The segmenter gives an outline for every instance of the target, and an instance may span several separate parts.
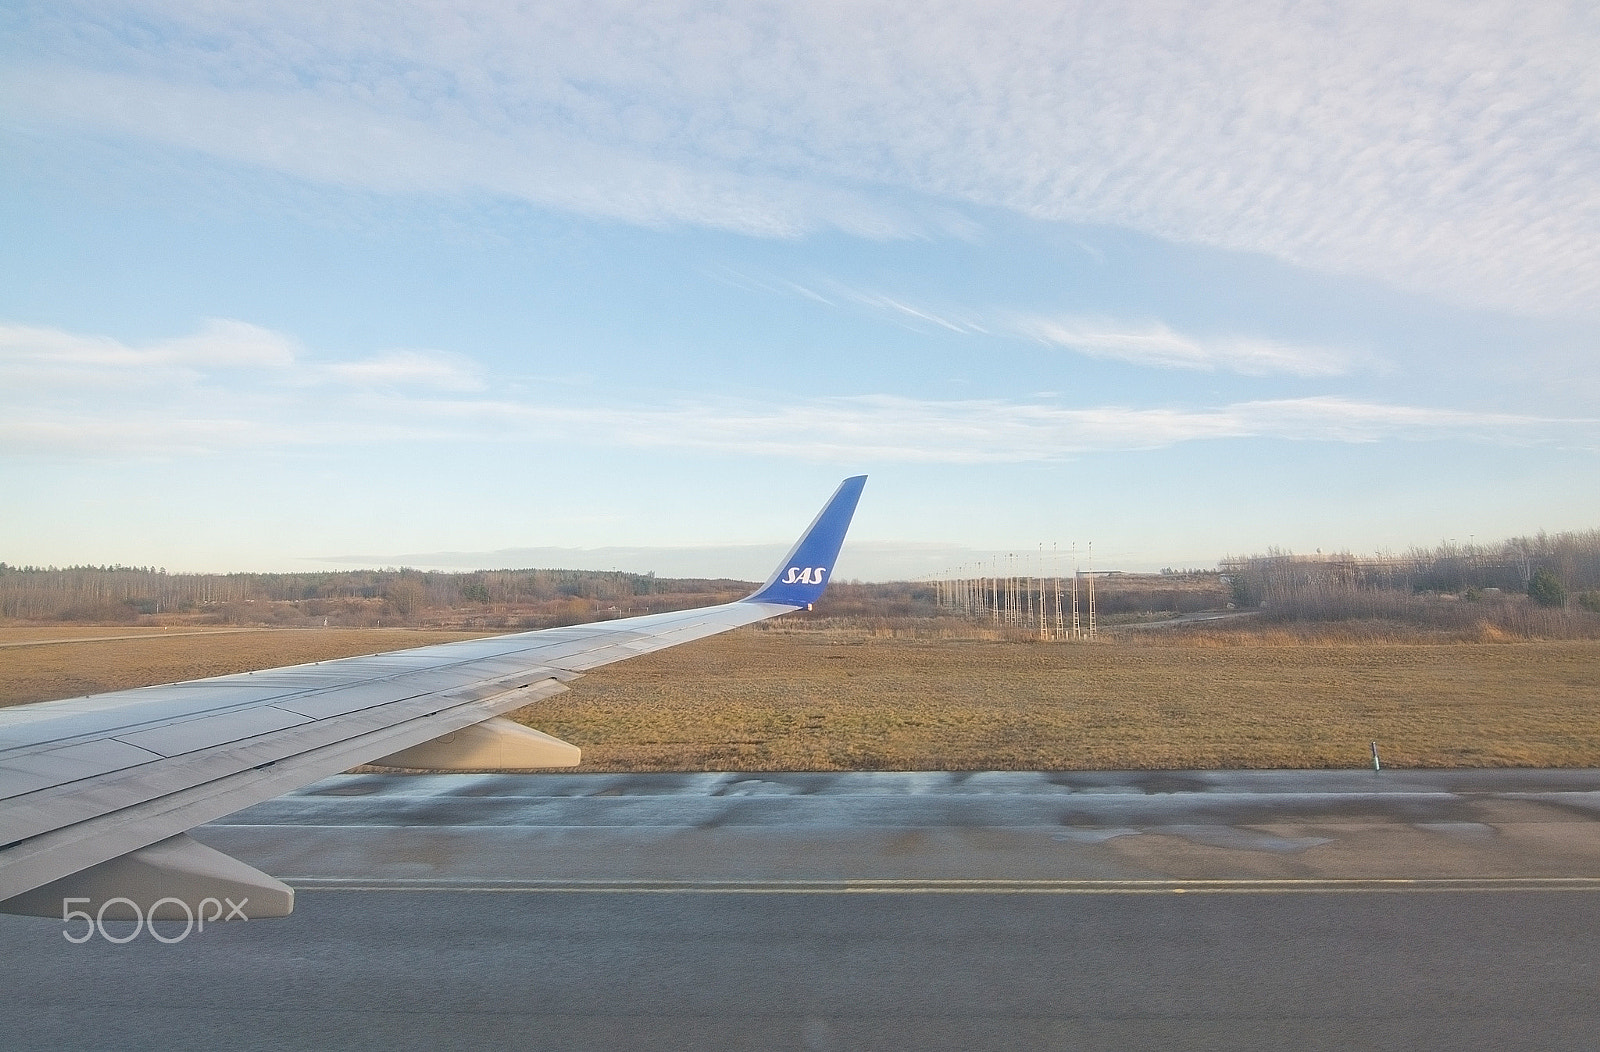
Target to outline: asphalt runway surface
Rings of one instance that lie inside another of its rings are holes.
[[[1053,1049],[1600,1049],[1600,772],[1162,772],[1099,774],[340,776],[195,831],[197,837],[286,879],[298,889],[296,913],[282,920],[215,925],[166,944],[124,923],[75,946],[60,922],[0,915],[0,1045],[9,1048]]]

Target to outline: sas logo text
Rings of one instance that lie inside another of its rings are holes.
[[[787,584],[822,584],[827,567],[789,567],[780,583]]]

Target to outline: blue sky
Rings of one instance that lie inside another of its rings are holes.
[[[1201,566],[1264,547],[1367,550],[1600,525],[1600,75],[1600,14],[1582,4],[978,4],[434,3],[96,2],[7,5],[0,30],[0,561],[122,563],[208,570],[541,562],[758,577],[844,474],[872,475],[839,573],[867,578],[910,576],[993,552],[1094,544],[1099,567]]]

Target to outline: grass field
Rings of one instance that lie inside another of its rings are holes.
[[[1588,641],[1496,644],[1224,645],[1137,643],[1058,644],[865,638],[842,634],[745,630],[597,671],[520,718],[585,748],[585,766],[598,770],[1119,769],[1133,768],[1358,767],[1369,762],[1369,741],[1377,740],[1388,764],[1399,766],[1600,766],[1600,644]]]
[[[1359,767],[1369,763],[1368,742],[1376,739],[1389,766],[1600,766],[1600,642],[1586,640],[1485,643],[1318,642],[1164,638],[1069,644],[892,637],[845,629],[801,630],[747,629],[600,669],[516,717],[584,748],[582,771]],[[0,701],[20,702],[463,638],[459,633],[331,630],[245,632],[0,647]],[[0,644],[28,641],[13,629],[0,629]],[[79,629],[85,635],[123,635],[125,630]]]

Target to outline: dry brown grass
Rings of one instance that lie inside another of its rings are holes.
[[[1368,742],[1377,739],[1387,763],[1399,766],[1600,766],[1600,644],[1590,641],[1493,644],[1344,644],[1313,646],[1301,640],[1196,646],[1145,639],[1136,643],[1046,644],[745,630],[594,671],[564,694],[518,716],[584,748],[586,770],[723,770],[1261,768],[1356,767],[1368,762]]]
[[[1063,645],[975,639],[925,639],[893,627],[784,630],[748,629],[599,669],[557,697],[516,715],[585,749],[582,771],[1354,767],[1367,763],[1367,742],[1378,739],[1386,762],[1395,766],[1600,766],[1600,641],[1516,641],[1493,643],[1314,642],[1296,633],[1184,639],[1153,632],[1131,641]],[[18,703],[463,638],[461,633],[325,629],[253,631],[0,648],[0,700]],[[0,629],[0,643],[18,640],[14,629]],[[85,634],[122,635],[126,630],[82,629]]]

